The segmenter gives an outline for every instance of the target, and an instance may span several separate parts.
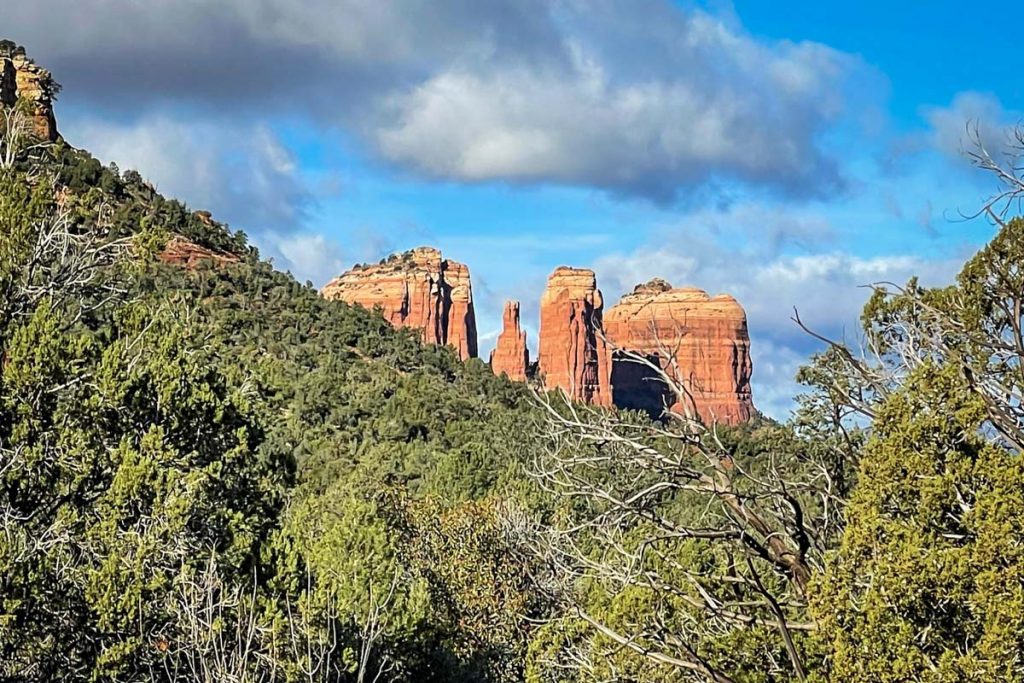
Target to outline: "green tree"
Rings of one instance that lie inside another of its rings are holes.
[[[370,493],[376,488],[341,480],[322,493],[304,498],[290,513],[283,532],[282,559],[285,566],[279,580],[290,581],[286,594],[296,596],[294,612],[290,606],[281,623],[282,640],[281,660],[290,661],[293,673],[315,672],[316,680],[372,681],[381,676],[389,680],[421,680],[417,673],[419,655],[430,646],[421,639],[430,632],[430,600],[425,581],[408,571],[400,558],[399,537],[380,507],[387,502]],[[298,630],[303,647],[297,647],[293,634]]]
[[[126,250],[75,228],[55,205],[52,186],[9,171],[0,178],[0,284],[6,293],[0,309],[0,519],[0,673],[17,680],[107,679],[132,680],[150,675],[164,654],[159,642],[179,646],[173,610],[176,583],[214,558],[226,577],[241,579],[259,570],[261,546],[275,523],[283,481],[273,457],[259,449],[263,434],[254,397],[224,375],[217,351],[190,325],[188,313],[173,306],[121,301],[120,260],[130,258]]]
[[[523,679],[527,647],[535,624],[550,615],[550,605],[534,583],[534,577],[542,570],[528,543],[533,526],[519,502],[493,496],[446,506],[435,499],[420,501],[405,500],[400,508],[399,527],[403,532],[403,555],[414,572],[425,579],[433,601],[436,625],[444,629],[446,643],[459,664],[462,680],[512,683]]]
[[[849,521],[840,546],[813,587],[812,609],[827,656],[822,678],[830,681],[1024,681],[1024,534],[1019,521],[1024,512],[1024,464],[1019,456],[985,439],[979,432],[985,417],[984,403],[970,392],[956,368],[928,365],[915,370],[902,387],[879,406],[872,437],[861,460],[859,480],[846,511]]]
[[[903,681],[1024,680],[1024,556],[1021,551],[1024,536],[1018,521],[1024,512],[1024,468],[1019,452],[1024,438],[1024,416],[1019,398],[1024,390],[1024,339],[1022,333],[1024,294],[1024,221],[1017,218],[1005,224],[990,244],[966,264],[953,287],[924,290],[914,281],[898,290],[880,288],[866,307],[864,319],[878,361],[847,366],[848,384],[870,384],[874,399],[862,408],[873,417],[872,434],[861,458],[840,546],[814,584],[812,609],[826,662],[820,677],[837,681]]]

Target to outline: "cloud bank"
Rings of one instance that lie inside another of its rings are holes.
[[[74,87],[73,100],[109,110],[115,118],[132,119],[157,111],[195,107],[227,126],[276,113],[343,128],[357,136],[376,158],[434,179],[584,186],[662,201],[710,184],[737,180],[791,195],[821,195],[843,183],[837,160],[824,150],[818,138],[843,111],[843,83],[860,65],[857,59],[817,43],[758,40],[736,22],[660,0],[630,2],[559,0],[399,0],[314,0],[299,4],[285,0],[107,0],[99,4],[73,0],[39,0],[5,9],[5,30]]]
[[[61,123],[62,133],[71,139],[87,141],[88,150],[102,160],[114,161],[123,169],[137,169],[154,182],[164,195],[186,199],[192,205],[209,209],[247,231],[292,231],[302,224],[307,210],[315,198],[300,176],[297,160],[267,125],[258,123],[226,129],[213,123],[190,121],[159,114],[128,123],[111,122],[98,117],[77,117]]]

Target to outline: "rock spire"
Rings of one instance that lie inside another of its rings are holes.
[[[27,57],[23,49],[8,41],[0,41],[0,104],[8,108],[23,103],[31,120],[33,132],[40,138],[52,142],[59,138],[53,108],[53,104],[60,87],[53,79],[49,71],[37,65]]]
[[[603,301],[593,270],[573,268],[563,266],[556,269],[550,276],[541,300],[538,348],[538,369],[546,388],[562,388],[571,399],[602,406],[612,406],[611,375],[611,356],[601,332]]]
[[[497,340],[496,346],[490,357],[490,364],[493,371],[496,375],[504,374],[510,379],[518,381],[525,381],[527,377],[527,371],[529,363],[529,352],[527,347],[526,334],[520,327],[520,305],[518,301],[505,301],[503,316],[503,328]]]
[[[657,414],[665,402],[677,412],[691,411],[707,422],[734,424],[748,420],[754,413],[750,382],[752,370],[750,342],[744,308],[732,297],[724,294],[711,297],[705,291],[694,288],[674,288],[663,280],[657,279],[638,286],[607,311],[604,321],[607,338],[614,348],[642,353],[667,369],[684,387],[687,397],[682,400],[665,392],[664,385],[652,380],[642,365],[616,360],[613,371],[614,401],[617,406],[644,409]]]

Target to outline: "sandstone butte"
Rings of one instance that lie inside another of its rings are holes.
[[[541,300],[538,345],[538,369],[546,388],[562,388],[571,399],[601,406],[612,406],[611,367],[611,353],[601,333],[603,302],[601,293],[597,288],[593,270],[572,268],[563,266],[556,269],[550,276]]]
[[[674,288],[664,280],[656,279],[637,287],[608,311],[604,319],[606,335],[610,345],[616,350],[613,371],[614,401],[617,406],[642,409],[658,414],[666,402],[677,412],[694,411],[703,421],[736,424],[750,419],[754,412],[750,383],[752,369],[748,329],[744,310],[734,298],[728,295],[710,296],[702,290],[694,288]],[[623,359],[621,349],[639,352],[659,364],[678,379],[690,397],[685,403],[667,394],[662,384],[652,380],[653,371]]]
[[[420,247],[407,252],[393,255],[381,263],[357,266],[326,284],[320,291],[325,298],[340,300],[370,309],[379,306],[384,316],[391,324],[421,330],[424,342],[453,346],[462,360],[477,356],[477,333],[469,269],[463,264],[442,258],[440,250],[429,247]]]
[[[526,333],[520,328],[520,306],[519,301],[505,301],[503,316],[503,328],[497,340],[496,346],[490,357],[490,365],[495,375],[505,374],[509,379],[517,381],[526,381],[529,361],[529,354],[526,341]]]
[[[14,106],[19,100],[27,104],[35,134],[41,138],[53,142],[59,138],[53,108],[53,101],[58,88],[49,71],[38,66],[20,51],[6,53],[0,52],[0,104],[9,107]]]

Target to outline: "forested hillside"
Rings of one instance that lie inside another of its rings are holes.
[[[863,313],[867,355],[833,342],[801,372],[809,391],[789,424],[758,419],[730,429],[681,414],[636,413],[579,404],[494,375],[485,364],[391,326],[376,312],[330,300],[261,259],[244,235],[157,193],[137,172],[103,166],[86,151],[36,136],[29,102],[3,108],[0,176],[0,681],[529,681],[533,683],[589,681],[1024,681],[1024,510],[1022,330],[1024,220],[1008,220],[948,289],[878,287]],[[662,366],[649,368],[681,400],[684,389]],[[1024,195],[1024,184],[1010,173],[1005,199]]]
[[[2,171],[4,370],[3,391],[4,509],[8,536],[0,545],[3,611],[0,627],[0,673],[17,680],[230,677],[225,667],[265,667],[288,679],[307,674],[327,679],[368,670],[410,680],[479,680],[522,668],[526,616],[540,616],[540,603],[525,592],[524,569],[503,559],[502,492],[528,492],[522,469],[533,453],[536,415],[525,388],[493,375],[482,362],[461,363],[449,349],[421,344],[411,331],[396,330],[371,311],[321,299],[315,290],[272,268],[240,234],[155,192],[138,174],[103,166],[87,153],[60,142],[50,145],[23,144]],[[258,630],[252,654],[213,655]],[[474,623],[500,615],[506,601],[514,602],[507,630]],[[166,248],[183,240],[201,257],[184,264]],[[489,604],[494,581],[506,581],[508,594]],[[6,145],[16,144],[17,113],[12,111]],[[472,565],[480,576],[461,576]]]

